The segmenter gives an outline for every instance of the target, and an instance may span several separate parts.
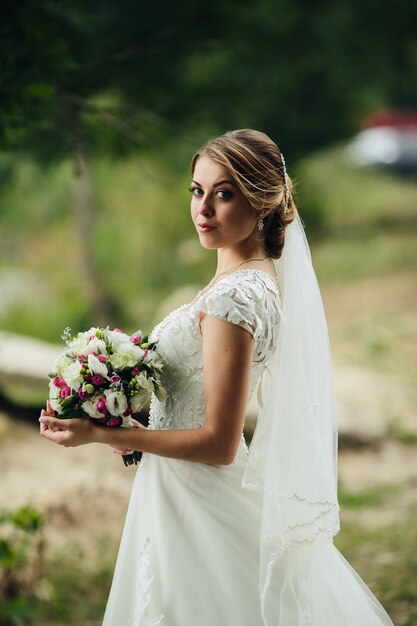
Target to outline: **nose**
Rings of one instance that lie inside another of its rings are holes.
[[[207,216],[208,215],[212,215],[214,209],[212,201],[210,194],[204,194],[204,196],[199,200],[198,207],[198,213],[201,215]]]

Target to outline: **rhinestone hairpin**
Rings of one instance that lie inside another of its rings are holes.
[[[284,213],[288,213],[289,209],[289,192],[288,181],[288,177],[286,169],[286,165],[284,157],[282,153],[281,152],[281,157],[282,161],[284,177]]]

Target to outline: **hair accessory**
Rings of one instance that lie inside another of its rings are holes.
[[[283,155],[281,151],[281,157],[283,169],[284,183],[284,213],[288,213],[289,209],[289,193],[288,178],[284,156]]]
[[[258,230],[261,231],[262,231],[264,227],[264,223],[262,218],[261,218],[258,223]]]

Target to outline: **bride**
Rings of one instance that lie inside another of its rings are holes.
[[[292,196],[292,185],[280,149],[266,134],[252,130],[237,130],[209,141],[192,157],[191,214],[202,247],[217,250],[217,270],[212,280],[192,301],[177,308],[153,329],[150,340],[155,342],[164,362],[163,384],[168,394],[163,402],[152,396],[149,428],[117,429],[95,427],[89,420],[56,420],[49,405],[41,414],[41,435],[66,447],[101,441],[122,454],[131,449],[144,451],[136,475],[103,624],[107,626],[391,626],[391,620],[373,594],[332,543],[340,527],[337,496],[337,435],[328,332],[305,233]],[[261,410],[249,451],[242,434],[246,404],[257,386]]]

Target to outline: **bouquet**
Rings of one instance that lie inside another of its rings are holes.
[[[62,336],[67,348],[57,359],[50,374],[49,393],[50,404],[57,418],[86,418],[98,425],[109,427],[129,427],[133,425],[131,415],[141,410],[148,402],[153,391],[159,400],[165,400],[166,392],[159,381],[163,366],[162,360],[155,350],[156,342],[149,342],[147,336],[142,336],[142,332],[138,331],[129,336],[117,328],[113,330],[92,327],[87,332],[80,332],[75,336],[71,336],[71,331],[67,326]],[[122,457],[126,466],[139,461],[142,453],[135,451]]]

